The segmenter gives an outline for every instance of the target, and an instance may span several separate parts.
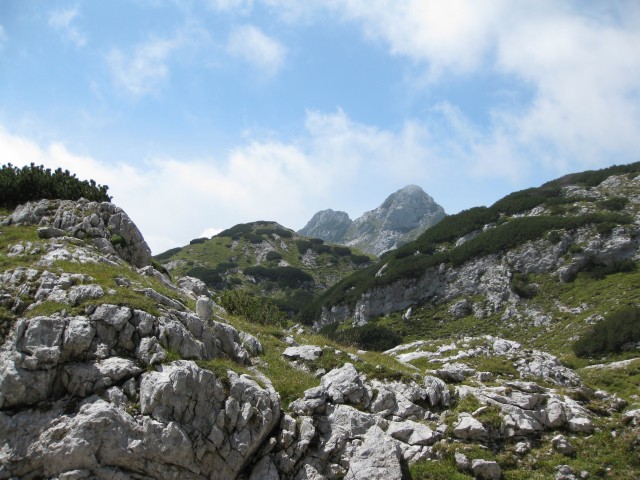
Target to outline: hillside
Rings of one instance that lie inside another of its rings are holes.
[[[195,239],[189,245],[169,250],[155,257],[170,273],[173,277],[192,276],[205,282],[209,288],[215,291],[242,289],[262,297],[268,297],[284,310],[292,314],[297,313],[317,295],[351,273],[370,264],[370,257],[350,248],[329,244],[320,239],[304,237],[274,222],[260,221],[247,224],[239,224],[216,235],[210,239],[205,238]]]
[[[420,304],[440,305],[465,299],[486,316],[502,310],[520,297],[512,287],[514,282],[533,282],[534,275],[546,275],[558,279],[561,285],[567,285],[582,273],[606,276],[620,270],[633,274],[637,260],[639,211],[639,163],[629,165],[564,177],[539,187],[514,193],[500,200],[490,207],[476,207],[448,217],[421,235],[417,240],[383,256],[377,263],[345,279],[331,288],[306,313],[305,320],[320,325],[351,317],[358,323],[365,323],[374,318]],[[472,302],[475,295],[483,296]],[[493,283],[487,286],[489,277]]]
[[[41,200],[0,211],[0,433],[0,478],[95,479],[161,478],[267,480],[322,479],[513,479],[638,478],[640,474],[640,356],[635,343],[617,346],[614,331],[633,339],[640,317],[638,258],[638,164],[564,178],[545,186],[510,196],[491,207],[448,217],[413,244],[385,256],[379,264],[360,271],[361,285],[351,277],[326,292],[340,303],[317,303],[322,321],[350,318],[365,325],[353,327],[351,321],[328,322],[323,335],[308,327],[269,316],[268,300],[252,301],[245,289],[235,288],[238,302],[224,310],[219,296],[198,279],[160,273],[139,230],[123,210],[108,202]],[[258,223],[220,234],[225,241],[269,243],[286,234],[257,231],[282,227]],[[569,349],[582,333],[594,329],[590,337],[613,339],[594,355],[578,356]],[[403,261],[408,250],[418,260],[442,254],[436,267],[426,263],[420,276]],[[213,238],[184,248],[231,249]],[[548,228],[548,217],[566,218],[562,227]],[[538,230],[524,228],[526,220],[544,218]],[[376,352],[394,332],[396,347]],[[515,240],[497,229],[516,224]],[[348,344],[355,340],[373,346],[370,352]],[[414,253],[430,245],[434,254]],[[500,231],[498,247],[489,232]],[[487,225],[497,210],[496,226]],[[432,273],[444,276],[434,285]]]
[[[418,186],[409,185],[392,194],[377,208],[366,212],[354,221],[344,212],[337,212],[329,209],[317,212],[302,230],[298,232],[303,235],[316,237],[339,244],[357,248],[365,252],[378,256],[415,239],[428,228],[436,224],[445,216],[444,209]]]

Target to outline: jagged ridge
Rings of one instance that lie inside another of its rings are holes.
[[[445,216],[444,209],[418,186],[410,185],[390,195],[377,209],[367,212],[352,222],[347,213],[328,209],[316,213],[303,229],[298,232],[303,235],[319,238],[344,245],[356,247],[365,252],[377,255],[396,248],[416,238],[426,229],[438,223]]]

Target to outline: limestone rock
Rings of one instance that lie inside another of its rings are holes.
[[[478,441],[485,441],[488,437],[488,433],[484,426],[476,419],[469,415],[459,416],[458,423],[454,426],[453,435],[458,438],[465,440]]]
[[[322,353],[322,349],[320,347],[311,345],[303,345],[301,346],[295,346],[289,347],[285,349],[282,355],[286,358],[291,360],[314,361],[318,359]]]
[[[551,442],[554,448],[560,453],[569,456],[575,455],[575,447],[568,441],[564,435],[559,434],[554,437]]]
[[[472,461],[471,469],[475,477],[480,480],[499,480],[502,476],[502,472],[500,467],[498,463],[494,461],[490,461],[479,459],[477,459]]]
[[[83,200],[78,201],[60,200],[43,200],[36,202],[31,202],[18,206],[9,218],[11,223],[17,225],[40,225],[41,238],[54,238],[65,235],[83,239],[91,239],[96,241],[96,245],[104,249],[106,253],[116,254],[137,267],[143,267],[149,265],[151,261],[151,252],[141,233],[125,212],[111,203],[105,202],[100,203]]]
[[[370,400],[370,396],[353,364],[349,363],[345,363],[343,367],[331,371],[322,377],[321,382],[321,387],[326,391],[326,395],[335,403],[346,403],[368,407]]]
[[[386,435],[384,431],[377,426],[373,426],[368,430],[364,441],[360,446],[356,448],[355,453],[350,462],[348,471],[345,480],[381,480],[398,479],[402,477],[402,473],[400,460],[401,458],[399,449],[392,439]]]

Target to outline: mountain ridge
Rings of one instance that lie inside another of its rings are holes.
[[[426,229],[438,223],[445,215],[444,209],[418,185],[408,185],[387,197],[378,208],[366,212],[355,220],[351,220],[346,212],[329,209],[317,212],[307,224],[298,233],[357,248],[365,252],[378,256],[416,238]]]

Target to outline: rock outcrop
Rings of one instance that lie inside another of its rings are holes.
[[[107,258],[114,256],[120,257],[137,267],[143,267],[151,264],[151,252],[139,230],[123,210],[108,202],[99,203],[82,200],[76,202],[65,200],[43,200],[20,205],[4,222],[9,225],[39,225],[38,234],[40,238],[53,239],[67,236],[90,240],[103,256]],[[73,254],[65,249],[53,250],[43,261],[71,258]],[[15,254],[27,247],[23,245],[16,245]]]
[[[409,185],[389,196],[378,208],[364,213],[361,217],[352,221],[345,212],[337,212],[330,209],[317,212],[307,224],[299,233],[306,236],[320,238],[327,241],[354,247],[371,254],[379,255],[417,238],[423,231],[439,222],[445,215],[443,208],[419,187],[414,185]]]
[[[0,435],[0,478],[153,478],[230,479],[238,476],[280,421],[280,398],[269,383],[258,384],[252,377],[225,369],[211,370],[208,363],[222,358],[246,366],[262,347],[254,336],[242,335],[215,311],[201,282],[194,279],[180,280],[181,290],[148,265],[150,259],[149,250],[139,232],[123,211],[108,203],[41,201],[21,206],[2,223],[7,229],[38,224],[37,240],[21,241],[7,248],[12,261],[32,264],[7,270],[0,275],[1,306],[15,316],[1,338],[0,355]],[[81,270],[86,263],[102,264],[114,271],[111,282],[84,274],[63,271],[64,264]],[[126,305],[131,302],[147,305],[150,299],[153,311]],[[198,314],[187,307],[188,299],[198,300]]]

